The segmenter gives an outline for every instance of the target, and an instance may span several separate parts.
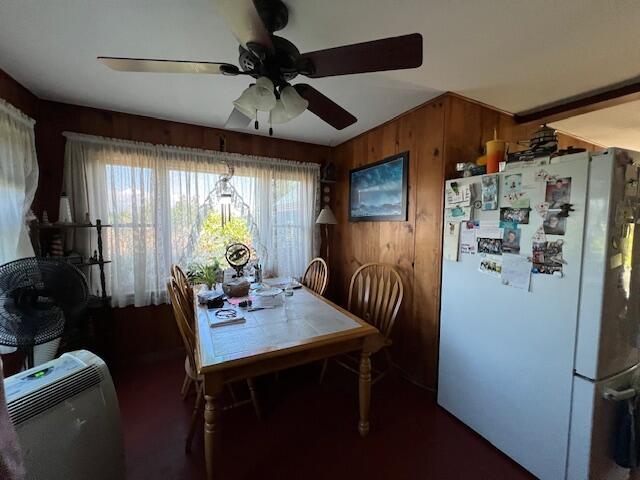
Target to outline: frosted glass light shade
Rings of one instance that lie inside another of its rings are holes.
[[[255,101],[254,86],[252,85],[243,91],[240,97],[232,102],[234,107],[247,117],[254,119],[257,113],[256,110]]]
[[[279,98],[276,102],[274,108],[270,112],[270,122],[273,124],[282,124],[287,122],[291,119],[289,115],[285,109],[283,102]]]
[[[298,94],[294,87],[285,86],[280,93],[282,103],[287,114],[290,120],[302,114],[308,107],[309,102]]]
[[[276,99],[273,82],[268,77],[261,77],[257,79],[255,86],[252,86],[254,97],[254,105],[257,110],[265,111],[269,111],[275,107],[276,103]]]
[[[332,211],[329,206],[325,206],[320,212],[316,220],[316,224],[337,224],[337,219]]]

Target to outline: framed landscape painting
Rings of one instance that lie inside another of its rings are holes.
[[[350,222],[373,221],[407,221],[407,191],[409,152],[404,152],[378,162],[355,169],[350,171],[349,208],[349,218]]]

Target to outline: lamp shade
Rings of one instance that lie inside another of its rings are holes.
[[[308,107],[309,103],[306,99],[302,98],[294,88],[290,86],[286,86],[280,91],[281,100],[285,110],[290,120],[302,114]]]
[[[253,85],[244,90],[239,98],[234,101],[233,102],[234,107],[243,114],[248,117],[253,119],[256,118],[256,111],[254,89]]]
[[[282,124],[287,122],[291,119],[285,109],[284,105],[281,99],[278,99],[274,107],[270,112],[270,122],[273,124]]]
[[[257,110],[265,111],[269,111],[275,107],[276,103],[276,97],[274,91],[274,84],[268,77],[261,77],[256,80],[256,84],[252,87],[254,96],[254,105]]]
[[[320,212],[316,220],[316,224],[337,224],[336,218],[329,206],[325,206]]]

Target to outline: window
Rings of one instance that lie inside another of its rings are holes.
[[[82,218],[87,211],[93,221],[98,218],[114,226],[105,230],[105,257],[113,261],[107,267],[107,289],[115,306],[156,304],[166,301],[166,283],[172,262],[187,266],[193,262],[217,258],[224,264],[224,251],[227,243],[239,241],[252,247],[263,264],[266,274],[300,276],[318,248],[315,220],[319,205],[318,191],[319,169],[317,165],[273,159],[121,141],[75,134],[66,134],[65,187],[70,196],[76,218]],[[217,193],[220,177],[227,172],[227,165],[233,165],[235,174],[230,182],[233,192],[231,221],[222,227]]]

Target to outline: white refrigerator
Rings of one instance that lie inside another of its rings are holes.
[[[497,205],[495,210],[483,210],[482,176],[447,181],[446,191],[459,193],[472,183],[470,209],[458,208],[459,217],[452,217],[452,210],[445,210],[445,229],[462,217],[461,230],[470,230],[474,223],[467,224],[465,213],[475,222],[476,236],[499,225],[501,208],[530,202],[529,223],[519,223],[519,255],[540,262],[533,254],[534,240],[540,245],[541,226],[548,243],[562,240],[562,265],[555,274],[532,273],[528,290],[504,284],[504,273],[479,271],[481,261],[494,258],[499,265],[505,254],[468,253],[469,232],[464,236],[466,246],[443,259],[438,394],[440,405],[540,479],[614,480],[631,478],[629,470],[616,465],[613,456],[618,417],[640,374],[638,340],[640,316],[640,238],[640,215],[638,182],[640,154],[613,148],[597,154],[581,153],[537,161],[535,165],[510,168],[498,175]],[[572,205],[568,217],[561,217],[561,229],[552,224],[545,207],[552,208],[554,181],[570,179],[570,187],[557,195]],[[445,233],[445,252],[458,239]],[[505,209],[504,219],[513,219]]]

